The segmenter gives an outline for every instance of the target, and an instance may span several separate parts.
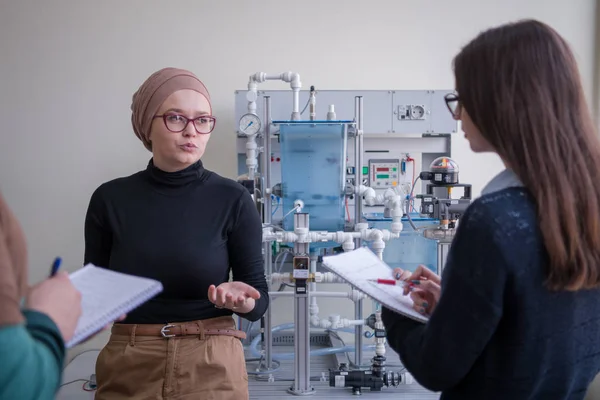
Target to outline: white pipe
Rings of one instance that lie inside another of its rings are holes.
[[[248,179],[253,180],[255,179],[255,175],[257,171],[257,167],[258,163],[257,159],[258,157],[258,152],[257,148],[258,148],[256,140],[256,135],[251,135],[247,137],[246,148],[246,165],[248,169]]]
[[[379,240],[379,234],[381,234],[381,240],[388,241],[399,237],[399,232],[393,232],[386,229],[375,231],[379,232],[375,234],[373,229],[368,229],[368,223],[361,223],[355,225],[359,231],[353,232],[346,232],[340,231],[336,232],[318,231],[308,231],[305,229],[297,229],[293,232],[278,230],[274,230],[270,227],[263,228],[263,241],[273,241],[294,243],[298,242],[302,243],[321,242],[333,241],[347,247],[347,251],[351,250],[349,241],[354,239],[371,240]]]
[[[403,215],[403,209],[406,195],[399,194],[396,189],[389,188],[382,194],[377,194],[373,188],[363,185],[355,186],[355,194],[364,197],[365,203],[370,206],[378,204],[384,204],[385,209],[389,210],[392,218],[391,231],[394,233],[400,233],[402,230],[402,224],[401,219]]]
[[[291,119],[295,121],[300,119],[299,93],[301,88],[301,84],[300,75],[295,72],[288,71],[280,74],[270,74],[263,72],[257,72],[249,77],[247,98],[248,104],[248,112],[256,114],[256,100],[258,97],[257,89],[259,83],[265,82],[267,80],[281,80],[290,84],[290,86],[293,92],[293,109]]]
[[[347,292],[327,292],[323,291],[319,292],[309,293],[309,297],[316,297],[337,298],[347,298],[352,300],[353,295],[351,292],[345,293]],[[275,291],[273,292],[268,292],[270,298],[285,297],[293,297],[295,293],[290,291],[286,292],[282,291]]]
[[[368,230],[367,229],[368,235],[367,241],[372,241],[371,247],[377,256],[381,259],[383,259],[383,251],[385,247],[385,243],[383,239],[383,232],[377,229],[372,229]]]
[[[327,329],[337,329],[366,324],[364,320],[353,320],[345,318],[342,318],[338,315],[332,315],[327,319],[319,319],[318,315],[311,312],[310,323],[311,327]],[[312,302],[317,297],[340,298],[348,298],[354,301],[358,301],[364,297],[364,295],[360,296],[356,296],[354,292],[358,292],[353,290],[353,292],[346,293],[342,292],[309,292],[308,294]],[[292,297],[296,294],[293,292],[283,292],[277,291],[275,292],[269,292],[269,297],[272,299],[279,297]]]
[[[354,238],[350,236],[346,238],[347,239],[343,242],[342,243],[342,247],[344,252],[352,251],[355,247],[355,243],[353,239]]]
[[[330,284],[347,283],[344,279],[333,273],[329,272],[323,273],[317,271],[314,275],[314,283],[326,283]],[[292,273],[273,273],[266,278],[271,284],[286,283],[291,283],[295,280]]]
[[[386,341],[385,337],[378,337],[375,339],[376,343],[376,347],[375,352],[377,356],[385,356],[386,351],[385,349],[385,345]],[[384,326],[381,317],[381,310],[377,310],[375,314],[376,320],[374,327],[378,330],[383,330]]]
[[[327,319],[321,319],[311,320],[311,326],[315,328],[331,329],[335,329],[348,328],[346,327],[365,325],[365,320],[360,319],[358,320],[351,320],[346,318],[342,318],[338,315],[332,315]]]

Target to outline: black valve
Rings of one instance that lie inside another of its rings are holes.
[[[293,259],[293,274],[295,281],[295,292],[298,294],[303,294],[307,293],[307,281],[309,277],[309,268],[310,258],[307,256],[295,256]]]
[[[401,382],[401,378],[400,374],[393,372],[388,372],[384,373],[379,376],[375,375],[372,370],[349,370],[345,369],[335,370],[330,370],[330,387],[351,387],[354,395],[360,395],[363,388],[367,388],[373,391],[381,391],[382,387],[397,387]]]

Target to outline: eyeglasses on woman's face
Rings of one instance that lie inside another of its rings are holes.
[[[445,95],[444,99],[447,106],[450,112],[455,119],[459,119],[460,117],[461,105],[459,96],[455,93],[449,93]]]
[[[177,133],[184,131],[191,121],[197,133],[202,134],[208,134],[212,132],[216,123],[216,119],[214,116],[206,115],[191,119],[183,115],[175,113],[168,113],[161,115],[157,115],[153,118],[162,118],[167,129],[172,132]]]

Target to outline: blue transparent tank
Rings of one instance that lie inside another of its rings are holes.
[[[436,240],[426,238],[414,230],[406,217],[402,217],[403,228],[399,238],[388,241],[385,246],[382,260],[392,268],[400,268],[413,272],[421,263],[433,271],[437,272],[438,249]],[[372,213],[363,215],[368,223],[370,228],[377,229],[390,229],[391,218],[384,218],[382,213]],[[426,218],[420,217],[418,213],[411,213],[411,218],[413,222],[418,228],[426,226],[436,225],[440,221],[430,218]]]
[[[345,124],[338,121],[325,123],[287,122],[280,125],[280,139],[283,215],[287,214],[294,206],[294,200],[301,199],[306,207],[301,211],[309,213],[310,231],[327,231],[332,232],[344,230],[345,197],[344,193],[345,151],[346,146],[345,135]],[[286,216],[283,221],[283,228],[291,232],[294,227],[293,213]],[[321,247],[325,244],[319,245],[315,243],[310,247]]]

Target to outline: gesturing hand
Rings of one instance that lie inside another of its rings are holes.
[[[399,280],[403,280],[411,283],[410,288],[407,286],[404,290],[404,295],[410,294],[413,303],[413,308],[418,312],[425,315],[431,315],[433,312],[439,300],[441,293],[441,280],[439,276],[421,264],[413,273],[396,268],[393,275]]]
[[[218,308],[226,308],[239,313],[247,313],[254,309],[256,300],[260,299],[260,292],[251,286],[245,283],[237,281],[232,282],[226,282],[221,284],[217,287],[214,285],[210,285],[208,292],[208,299]]]

